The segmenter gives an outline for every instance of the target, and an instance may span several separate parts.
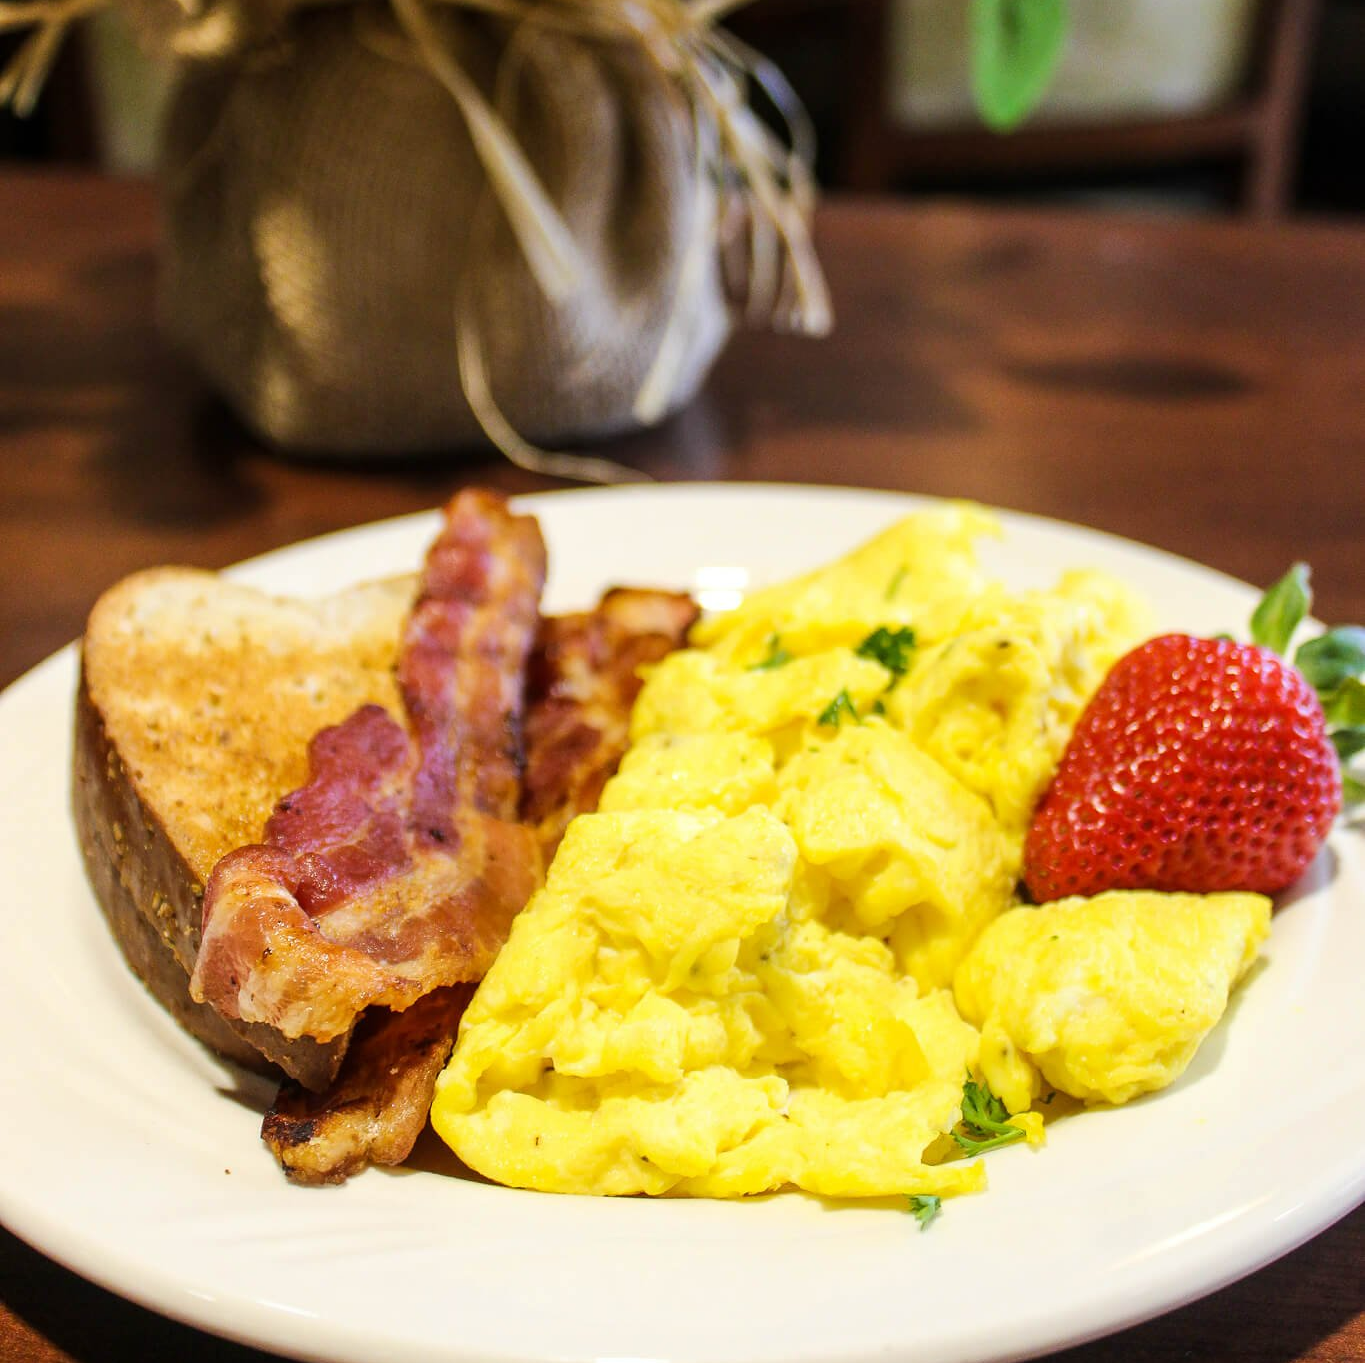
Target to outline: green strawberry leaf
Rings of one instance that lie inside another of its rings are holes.
[[[1345,763],[1365,749],[1365,727],[1354,727],[1352,728],[1338,728],[1330,734],[1330,739],[1336,751],[1340,762]]]
[[[1049,86],[1062,55],[1068,27],[1066,0],[972,0],[970,19],[972,84],[977,107],[986,124],[997,131],[1009,131],[1030,113]]]
[[[1365,682],[1351,676],[1344,681],[1323,700],[1324,712],[1328,725],[1334,728],[1354,729],[1365,725]]]
[[[1365,671],[1365,628],[1357,626],[1340,626],[1306,642],[1295,652],[1294,664],[1313,687],[1321,693],[1332,692],[1349,678],[1356,677]]]
[[[1300,562],[1293,565],[1285,575],[1267,591],[1251,617],[1251,634],[1253,642],[1280,654],[1284,653],[1295,630],[1308,613],[1311,602],[1308,565]]]
[[[1347,806],[1353,806],[1365,804],[1365,783],[1343,772],[1342,782],[1343,788],[1343,803]]]

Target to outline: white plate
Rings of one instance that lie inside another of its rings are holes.
[[[0,697],[0,881],[6,889],[0,924],[0,1216],[21,1237],[82,1274],[151,1308],[224,1335],[302,1357],[335,1360],[689,1360],[706,1363],[1013,1359],[1102,1334],[1200,1296],[1289,1250],[1365,1199],[1365,1016],[1358,982],[1365,944],[1360,837],[1342,831],[1276,921],[1262,969],[1179,1084],[1149,1100],[1056,1123],[1043,1151],[1010,1148],[989,1155],[990,1192],[951,1202],[927,1234],[897,1206],[836,1205],[793,1193],[747,1204],[549,1197],[426,1172],[368,1172],[337,1191],[288,1187],[256,1138],[266,1088],[219,1065],[178,1032],[127,971],[86,887],[66,810],[74,652],[66,649]],[[552,494],[523,501],[542,517],[552,556],[551,606],[583,604],[604,584],[621,580],[730,590],[745,574],[766,581],[834,556],[916,505],[914,498],[843,490],[693,485]],[[1011,515],[993,564],[1017,583],[1046,581],[1064,564],[1100,564],[1150,592],[1164,625],[1205,631],[1243,623],[1254,595],[1247,587],[1186,562],[1082,529]],[[427,515],[355,530],[272,554],[236,571],[243,581],[307,595],[417,564],[437,522]]]

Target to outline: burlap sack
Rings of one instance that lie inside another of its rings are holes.
[[[715,195],[697,173],[694,127],[676,91],[636,47],[523,28],[508,60],[506,23],[461,12],[437,16],[444,44],[491,101],[500,71],[500,111],[569,230],[581,261],[581,277],[566,298],[547,299],[493,194],[458,106],[395,32],[363,10],[343,8],[294,14],[285,44],[226,64],[184,64],[168,117],[162,180],[167,228],[162,301],[166,326],[248,424],[269,440],[298,452],[369,453],[442,449],[482,437],[457,366],[457,318],[461,310],[486,360],[488,389],[505,419],[522,435],[544,442],[603,435],[634,425],[636,401],[676,307],[684,310],[681,352],[661,416],[691,397],[728,333],[716,253],[680,297],[679,278],[695,213],[715,214]]]
[[[165,126],[163,314],[168,328],[252,428],[297,453],[366,454],[451,449],[484,434],[519,463],[567,476],[611,479],[625,472],[600,460],[551,454],[531,443],[584,439],[659,420],[691,397],[727,334],[732,310],[750,321],[821,335],[831,326],[828,294],[807,232],[814,195],[810,125],[780,71],[715,23],[743,0],[0,0],[0,30],[30,30],[0,71],[0,108],[30,109],[64,35],[77,22],[111,4],[123,13],[149,53],[173,59],[180,72]],[[751,90],[764,91],[784,136],[753,114]]]

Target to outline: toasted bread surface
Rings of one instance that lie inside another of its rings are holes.
[[[259,838],[276,801],[307,779],[307,741],[322,727],[340,722],[362,704],[374,702],[403,716],[391,666],[414,586],[410,577],[359,587],[315,603],[278,599],[208,572],[171,568],[137,573],[108,591],[95,606],[84,637],[83,662],[89,695],[138,793],[155,808],[171,840],[202,884],[225,853]]]
[[[362,704],[377,703],[402,716],[392,666],[415,584],[408,578],[357,587],[317,603],[281,600],[199,570],[166,568],[136,574],[111,588],[94,607],[83,643],[73,794],[77,829],[93,888],[131,965],[153,993],[187,1029],[228,1058],[257,1067],[273,1062],[310,1089],[329,1083],[345,1051],[345,1037],[325,1046],[309,1040],[290,1041],[267,1028],[229,1022],[188,997],[188,978],[197,951],[203,884],[222,855],[259,838],[276,801],[307,779],[307,743],[318,729],[339,722]]]

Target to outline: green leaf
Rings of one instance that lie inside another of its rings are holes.
[[[972,85],[977,108],[986,124],[997,131],[1007,131],[1018,125],[1035,107],[1053,78],[1064,48],[1068,25],[1066,0],[972,0],[970,15],[971,62]]]
[[[1343,764],[1365,749],[1365,727],[1339,728],[1330,734],[1330,738],[1339,759]]]
[[[766,640],[767,653],[761,660],[751,666],[746,670],[755,671],[771,670],[785,665],[793,660],[793,655],[781,645],[779,634],[773,633]]]
[[[930,1223],[940,1214],[941,1206],[941,1198],[937,1195],[909,1195],[907,1199],[909,1212],[919,1221],[921,1231],[927,1229]]]
[[[1311,604],[1311,592],[1308,565],[1300,562],[1293,565],[1284,576],[1267,591],[1251,616],[1251,633],[1253,642],[1280,654],[1284,653],[1295,630],[1306,615]]]
[[[1358,626],[1340,626],[1303,643],[1295,653],[1294,663],[1313,687],[1321,693],[1333,691],[1349,678],[1358,676],[1365,671],[1365,629]]]
[[[1365,725],[1365,683],[1357,678],[1348,678],[1324,699],[1323,706],[1327,724],[1333,728],[1354,729]]]
[[[1343,802],[1347,807],[1365,804],[1365,783],[1347,774],[1343,774],[1342,780],[1343,790]]]
[[[823,726],[838,727],[842,719],[845,715],[854,721],[858,721],[857,710],[846,687],[827,705],[817,718],[817,723]]]
[[[969,1156],[977,1156],[1013,1143],[1024,1138],[1024,1131],[1017,1127],[1011,1127],[1008,1132],[1003,1132],[996,1136],[976,1138],[967,1133],[955,1129],[950,1133],[955,1143]]]
[[[1024,1139],[1025,1133],[1022,1128],[1008,1123],[1009,1113],[1003,1102],[984,1084],[979,1084],[969,1076],[964,1083],[961,1130],[955,1128],[950,1134],[957,1145],[969,1155],[977,1155]]]
[[[911,628],[903,627],[893,630],[883,626],[870,633],[855,649],[855,654],[860,657],[876,661],[892,673],[892,686],[904,675],[909,668],[916,641],[915,631]]]

